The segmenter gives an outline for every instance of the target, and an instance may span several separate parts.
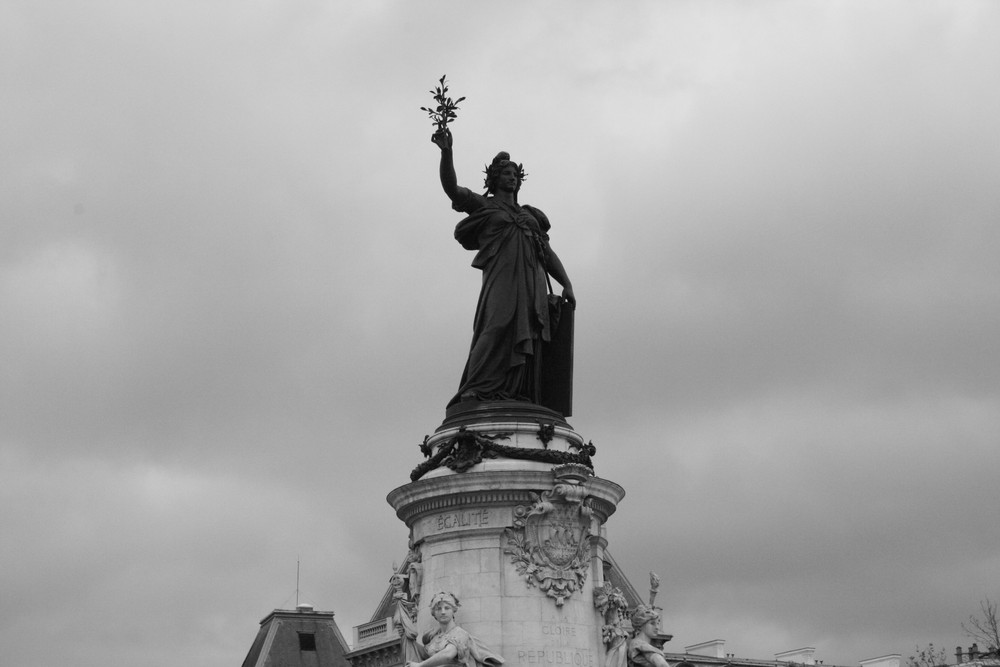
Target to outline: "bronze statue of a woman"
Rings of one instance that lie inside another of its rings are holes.
[[[478,252],[471,265],[482,271],[482,285],[475,315],[471,347],[458,392],[449,403],[449,407],[463,402],[517,400],[544,405],[542,347],[553,339],[553,323],[550,314],[549,275],[562,286],[562,295],[552,300],[570,309],[575,308],[576,301],[571,282],[559,258],[549,243],[550,223],[541,210],[518,203],[518,194],[525,175],[522,166],[512,161],[506,152],[500,152],[486,169],[485,196],[458,185],[453,158],[453,138],[449,128],[443,127],[433,134],[432,140],[441,150],[440,175],[441,183],[455,210],[469,215],[456,226],[455,237],[466,249]],[[568,416],[568,408],[546,404]]]

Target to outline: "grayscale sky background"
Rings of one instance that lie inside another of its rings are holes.
[[[0,641],[5,665],[237,666],[268,611],[294,606],[296,559],[302,557],[301,598],[335,613],[345,634],[371,615],[406,547],[406,530],[383,499],[422,460],[416,445],[439,425],[464,363],[480,277],[451,234],[459,219],[440,189],[430,123],[419,108],[442,73],[464,102],[454,127],[459,181],[477,189],[484,163],[505,149],[530,173],[520,199],[544,209],[578,295],[574,429],[597,446],[596,471],[628,491],[608,526],[611,552],[640,589],[656,570],[673,648],[722,637],[737,656],[763,658],[811,645],[820,660],[843,665],[925,644],[968,645],[959,626],[985,596],[1000,597],[1000,348],[1000,4],[993,2],[328,2],[293,0],[78,2],[0,0]]]

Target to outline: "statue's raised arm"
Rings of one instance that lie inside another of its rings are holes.
[[[459,192],[453,157],[453,138],[450,129],[445,128],[439,130],[432,135],[431,139],[441,150],[440,166],[439,170],[441,183],[445,193],[454,203],[457,199]]]

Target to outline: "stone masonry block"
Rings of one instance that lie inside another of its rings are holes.
[[[460,550],[440,555],[439,559],[442,570],[453,576],[459,576],[469,574],[478,574],[480,571],[480,561],[479,552],[475,550]]]
[[[474,574],[462,575],[459,579],[459,585],[464,594],[468,597],[498,596],[501,592],[501,585],[499,573],[482,573],[478,572]]]
[[[480,551],[480,572],[495,572],[499,573],[501,570],[501,560],[502,552],[498,549],[488,550],[484,550]]]

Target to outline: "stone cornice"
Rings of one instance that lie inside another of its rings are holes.
[[[528,490],[486,490],[474,491],[426,498],[416,501],[397,510],[397,516],[409,526],[414,519],[424,514],[467,507],[481,506],[512,505],[530,503],[533,498]]]
[[[556,482],[555,475],[550,471],[522,470],[493,470],[495,471],[461,473],[414,482],[397,488],[388,494],[387,499],[399,518],[410,528],[416,518],[426,513],[471,506],[496,505],[511,506],[533,502],[533,495],[552,488]],[[585,483],[592,508],[602,524],[616,510],[617,504],[624,496],[624,489],[615,483],[596,477],[589,477]]]
[[[506,432],[533,435],[537,434],[542,424],[536,423],[514,422],[489,422],[491,423],[473,424],[466,426],[466,430],[485,434],[502,433]],[[569,447],[582,448],[584,441],[583,437],[571,429],[555,424],[552,432],[554,437],[558,437],[564,440]],[[459,426],[446,428],[443,427],[428,438],[428,445],[434,445],[460,432]],[[540,442],[538,447],[542,447]]]

